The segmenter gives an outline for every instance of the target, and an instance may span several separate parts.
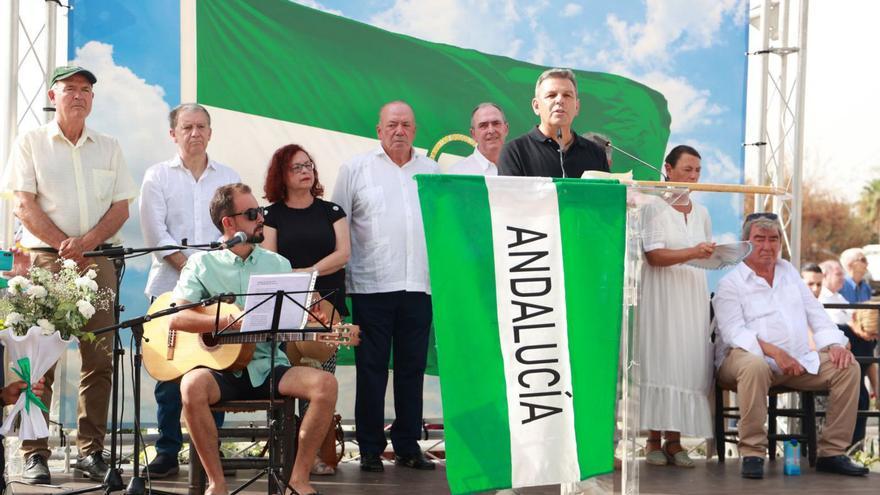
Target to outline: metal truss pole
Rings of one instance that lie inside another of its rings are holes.
[[[756,196],[755,211],[773,211],[779,215],[785,229],[785,244],[793,264],[800,266],[800,252],[802,191],[803,129],[806,59],[808,0],[765,0],[761,6],[759,16],[761,41],[759,50],[748,54],[761,57],[759,134],[758,145],[758,184],[778,187],[789,191],[790,198]],[[797,38],[797,46],[792,46],[790,38]]]

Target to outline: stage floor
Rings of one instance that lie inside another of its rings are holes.
[[[768,464],[764,480],[744,480],[739,475],[739,464],[735,459],[722,465],[713,460],[707,462],[699,461],[695,469],[650,466],[640,463],[640,493],[647,495],[665,494],[703,495],[709,493],[716,495],[755,493],[766,495],[797,493],[801,495],[837,495],[876,494],[880,485],[880,473],[874,471],[866,478],[855,478],[817,473],[808,467],[800,477],[783,477],[781,460]],[[362,473],[356,462],[342,464],[336,476],[316,477],[315,487],[326,495],[408,495],[449,494],[443,466],[432,472],[421,472],[397,467],[387,463],[385,473]],[[183,494],[187,494],[186,465],[178,476],[154,483],[153,488]],[[49,494],[62,490],[43,486],[34,487],[13,482],[10,487],[12,494]],[[83,488],[90,485],[73,479],[71,474],[53,472],[54,481],[61,484],[63,489]],[[558,495],[560,490],[556,485],[518,490],[521,495]],[[253,495],[266,493],[265,481],[259,481],[242,493]],[[240,470],[230,488],[242,483],[256,472]],[[619,492],[619,478],[614,476],[615,490]],[[613,478],[609,475],[600,480],[606,484]]]

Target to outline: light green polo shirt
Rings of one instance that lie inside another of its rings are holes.
[[[250,275],[285,273],[291,272],[291,266],[287,259],[275,253],[256,246],[248,258],[243,259],[229,250],[225,250],[196,253],[187,260],[173,293],[173,299],[194,302],[223,293],[243,294],[247,292]],[[263,384],[270,373],[271,343],[264,342],[256,344],[254,355],[247,368],[252,386],[257,387]],[[275,366],[291,366],[285,353],[279,349],[275,356]],[[235,303],[241,308],[245,308],[245,297],[238,296]],[[240,376],[242,372],[236,372],[236,376]]]

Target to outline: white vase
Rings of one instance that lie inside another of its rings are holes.
[[[15,335],[10,329],[0,331],[0,341],[5,347],[10,365],[16,367],[19,359],[26,357],[30,360],[31,380],[34,385],[57,362],[64,351],[71,342],[78,342],[77,338],[62,339],[59,332],[44,334],[40,327],[35,326],[30,328],[24,336]],[[26,397],[23,393],[6,417],[0,430],[0,435],[8,435],[13,428],[16,416],[21,412],[21,419],[18,434],[21,440],[32,440],[48,437],[48,426],[40,408],[32,404],[27,411],[25,407]],[[18,380],[17,375],[13,377]]]

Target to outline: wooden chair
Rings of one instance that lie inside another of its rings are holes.
[[[276,414],[275,421],[280,421],[282,426],[281,438],[275,439],[275,458],[280,459],[282,470],[283,482],[287,483],[295,459],[297,446],[298,422],[295,412],[295,399],[291,398],[276,399]],[[268,411],[270,404],[270,400],[248,400],[246,401],[230,401],[217,403],[210,408],[212,412],[234,413]],[[191,495],[200,495],[205,492],[206,478],[203,467],[194,446],[190,444],[189,488],[187,492]],[[268,439],[270,431],[269,427],[247,427],[219,428],[218,439],[249,439],[253,441]],[[269,457],[248,457],[222,458],[221,463],[225,469],[262,469],[268,466]]]
[[[771,460],[776,459],[777,441],[796,440],[800,443],[802,455],[808,457],[810,467],[815,466],[817,453],[816,415],[814,393],[809,391],[800,391],[782,387],[772,387],[768,394],[768,455]],[[716,450],[720,464],[726,461],[725,443],[738,443],[738,431],[734,429],[728,430],[725,423],[729,419],[740,419],[738,406],[723,406],[723,389],[716,381],[714,422]],[[800,433],[777,433],[777,426],[779,417],[800,419]],[[797,408],[778,408],[778,396],[784,393],[799,393],[801,406]]]

